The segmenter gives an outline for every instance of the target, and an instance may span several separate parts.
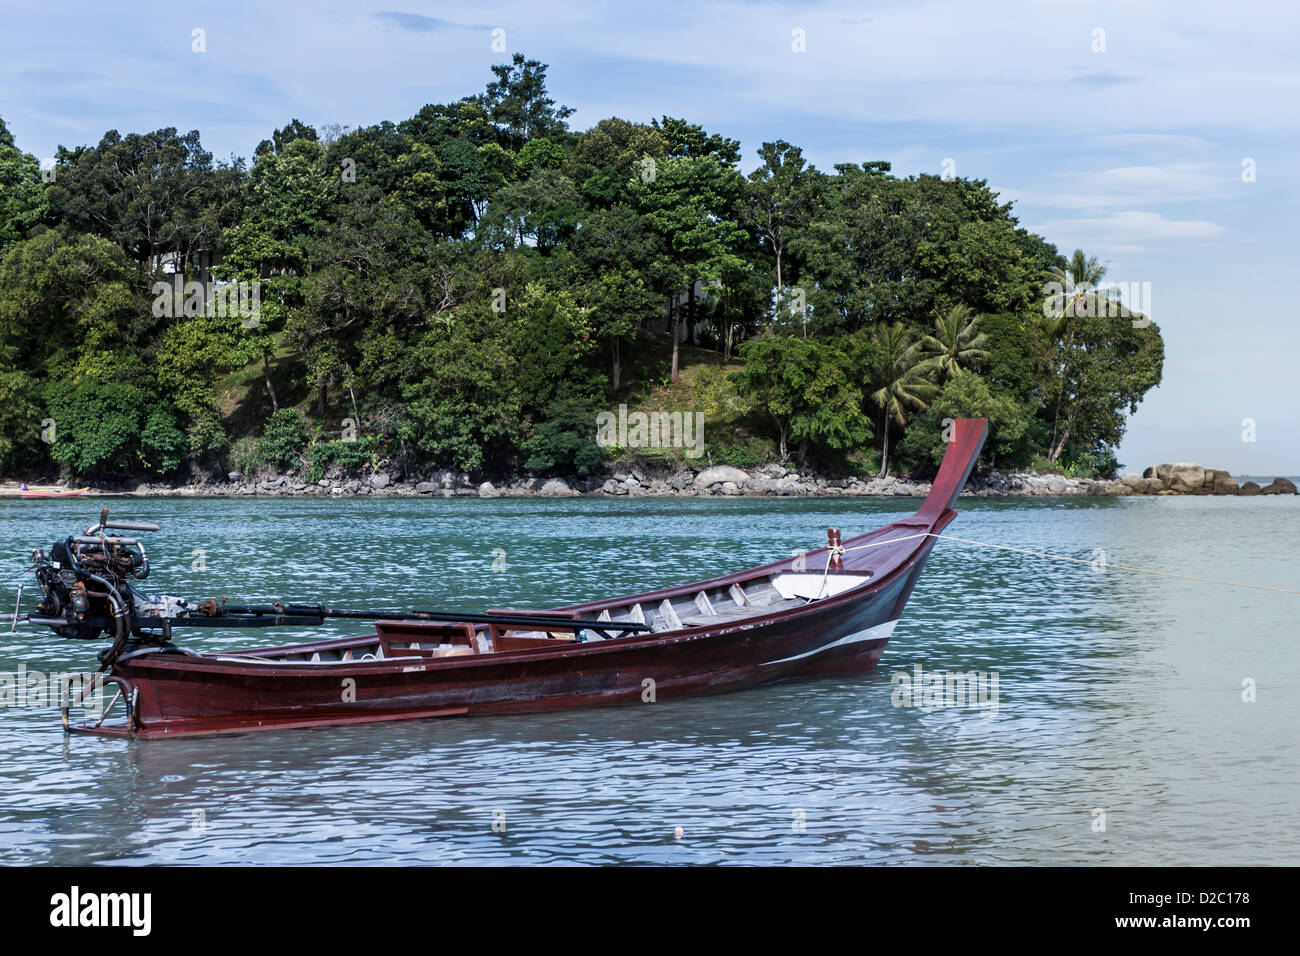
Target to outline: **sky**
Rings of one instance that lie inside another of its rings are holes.
[[[822,170],[840,162],[889,161],[898,175],[946,172],[990,182],[1024,224],[1068,253],[1079,247],[1106,264],[1112,281],[1149,284],[1149,313],[1167,343],[1164,379],[1133,415],[1118,457],[1129,471],[1166,461],[1192,461],[1249,475],[1300,474],[1300,341],[1285,331],[1296,307],[1282,295],[1300,264],[1298,161],[1300,4],[1238,2],[926,2],[538,2],[464,4],[357,0],[175,2],[15,2],[0,0],[0,112],[23,151],[48,159],[58,147],[97,143],[106,130],[198,129],[216,158],[251,157],[256,144],[290,119],[353,126],[406,119],[423,106],[477,93],[492,79],[489,68],[517,51],[548,64],[549,88],[579,131],[610,115],[640,121],[675,115],[740,140],[748,172],[761,142],[785,138]]]

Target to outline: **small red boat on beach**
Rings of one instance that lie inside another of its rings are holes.
[[[500,714],[639,702],[723,691],[795,676],[875,669],[938,535],[956,517],[954,506],[984,443],[988,424],[982,419],[959,419],[930,493],[913,516],[847,539],[831,528],[825,547],[763,566],[656,591],[543,610],[445,611],[357,611],[305,604],[235,605],[146,594],[131,583],[148,577],[148,559],[139,539],[114,533],[157,530],[153,524],[107,520],[107,508],[88,530],[32,555],[44,598],[29,620],[67,637],[113,641],[100,655],[104,681],[118,692],[102,718],[85,726],[71,726],[64,707],[64,726],[72,732],[157,738],[474,714]],[[173,643],[174,630],[184,627],[254,627],[315,625],[334,618],[374,619],[373,631],[356,637],[235,652],[195,653]],[[118,698],[126,703],[121,714],[111,713]]]

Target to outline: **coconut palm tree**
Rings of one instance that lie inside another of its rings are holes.
[[[1046,272],[1050,285],[1060,290],[1048,295],[1044,312],[1043,326],[1054,347],[1053,364],[1058,381],[1057,395],[1054,403],[1052,436],[1049,443],[1048,458],[1055,462],[1063,450],[1066,436],[1062,435],[1058,442],[1058,431],[1065,384],[1065,364],[1073,348],[1077,320],[1105,315],[1113,304],[1114,291],[1097,289],[1107,270],[1095,257],[1086,256],[1082,249],[1076,249],[1063,268],[1053,267]]]
[[[889,431],[891,424],[905,425],[908,411],[924,410],[941,389],[929,379],[930,369],[921,356],[920,344],[900,321],[881,327],[875,335],[875,341],[879,354],[872,367],[869,385],[871,401],[881,409],[883,442],[880,476],[887,474],[889,446]]]
[[[1076,249],[1064,267],[1053,266],[1045,272],[1049,286],[1057,290],[1048,294],[1044,311],[1045,327],[1053,339],[1060,339],[1069,326],[1071,319],[1101,315],[1111,303],[1113,292],[1098,288],[1108,269],[1094,257],[1086,256],[1082,249]]]
[[[956,305],[945,315],[936,315],[935,322],[936,335],[927,335],[919,342],[919,353],[925,357],[924,364],[929,368],[937,371],[941,380],[946,380],[986,361],[990,355],[982,348],[988,341],[988,335],[979,330],[979,316],[972,316],[973,310],[966,306]]]

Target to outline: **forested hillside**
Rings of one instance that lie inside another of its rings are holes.
[[[1156,325],[1113,306],[1096,259],[1078,251],[1068,258],[1024,228],[982,180],[893,176],[885,161],[815,170],[796,146],[775,138],[746,158],[740,144],[681,118],[605,119],[579,134],[545,88],[546,66],[516,54],[480,93],[372,127],[309,127],[293,119],[260,144],[249,161],[215,162],[196,131],[106,132],[98,145],[63,148],[44,171],[0,119],[0,475],[114,479],[140,475],[182,478],[196,471],[271,469],[422,472],[446,466],[478,474],[589,474],[611,458],[680,456],[681,450],[597,445],[597,415],[619,408],[704,414],[707,460],[742,465],[781,458],[833,472],[932,471],[944,447],[944,419],[975,413],[993,422],[984,462],[1108,474],[1128,416],[1162,374],[1163,344]]]

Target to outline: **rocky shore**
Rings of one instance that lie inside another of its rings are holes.
[[[396,476],[383,472],[359,479],[334,471],[312,484],[295,475],[243,475],[235,471],[221,477],[199,472],[182,484],[138,482],[93,487],[88,494],[189,497],[266,497],[289,496],[344,497],[527,497],[628,496],[632,497],[759,496],[806,497],[925,497],[931,483],[892,476],[881,478],[826,478],[771,465],[745,470],[722,465],[697,468],[683,466],[670,473],[656,475],[635,467],[587,478],[525,478],[499,482],[475,481],[468,474],[442,470],[426,476]],[[984,497],[1107,496],[1142,495],[1273,495],[1298,493],[1294,482],[1278,477],[1264,487],[1249,481],[1239,485],[1227,472],[1189,463],[1174,463],[1149,467],[1142,475],[1126,474],[1116,480],[1068,478],[1055,474],[991,472],[971,478],[963,494]],[[10,482],[0,488],[0,494],[17,495],[17,484]]]

